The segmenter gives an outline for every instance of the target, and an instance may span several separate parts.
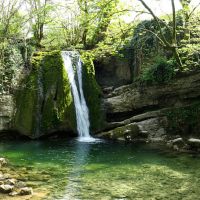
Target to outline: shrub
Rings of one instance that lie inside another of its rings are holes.
[[[165,58],[161,57],[157,58],[156,57],[155,64],[149,67],[144,69],[141,75],[140,80],[143,82],[151,84],[164,84],[169,82],[175,75],[175,62],[172,60],[167,61]]]
[[[170,111],[167,111],[166,114],[168,121],[168,132],[172,134],[189,135],[191,134],[200,136],[199,135],[200,121],[199,122],[200,114],[200,102],[196,102],[191,105],[184,107],[175,108]]]

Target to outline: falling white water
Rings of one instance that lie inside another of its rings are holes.
[[[77,69],[75,70],[73,69],[72,52],[64,51],[62,53],[62,57],[64,62],[64,66],[66,71],[68,75],[69,81],[71,85],[71,88],[73,96],[75,108],[77,124],[77,129],[79,136],[79,140],[82,141],[87,141],[89,142],[94,140],[95,139],[90,136],[89,129],[90,125],[89,120],[89,114],[88,107],[87,107],[83,92],[82,83],[82,64],[79,56],[78,55],[78,60],[75,66],[76,68]],[[75,76],[75,71],[76,71],[78,80],[78,83],[76,83]]]

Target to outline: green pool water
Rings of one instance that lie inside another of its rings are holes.
[[[140,145],[110,142],[86,143],[82,143],[75,140],[62,139],[56,140],[36,141],[0,142],[0,155],[8,158],[11,164],[11,169],[19,174],[18,178],[27,182],[28,186],[31,186],[36,193],[42,192],[44,195],[35,197],[35,199],[59,200],[115,200],[138,199],[168,199],[173,200],[189,199],[193,200],[200,199],[200,158],[196,155],[190,155],[173,153],[159,147],[147,145]]]

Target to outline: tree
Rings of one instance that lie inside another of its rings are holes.
[[[80,12],[80,16],[79,18],[80,22],[80,26],[82,30],[81,39],[85,49],[91,49],[95,47],[98,43],[105,39],[105,33],[112,19],[114,14],[117,13],[117,5],[119,2],[119,0],[78,0],[78,5]]]
[[[37,48],[42,48],[42,44],[41,43],[44,37],[44,28],[50,21],[51,23],[50,14],[50,10],[51,12],[53,8],[51,2],[52,4],[51,0],[29,0],[30,9],[29,11],[30,21],[32,25],[32,30],[34,38],[36,45]]]
[[[151,33],[154,34],[155,34],[158,39],[163,46],[168,49],[172,52],[175,58],[180,70],[182,70],[183,67],[181,59],[178,51],[177,34],[176,16],[176,12],[174,0],[171,0],[172,14],[172,25],[170,26],[162,20],[159,19],[155,14],[151,8],[146,4],[144,0],[139,0],[142,4],[148,11],[152,16],[155,21],[156,22],[159,29],[159,35],[153,32]],[[170,37],[168,39],[166,36],[163,32],[162,26],[164,25],[168,30],[168,32]]]
[[[190,39],[190,29],[189,27],[191,26],[189,26],[191,18],[196,10],[200,4],[200,2],[195,6],[192,8],[190,8],[190,6],[191,0],[180,0],[180,2],[182,6],[183,21],[184,23],[183,22],[184,36],[184,40],[185,40],[189,41]]]
[[[10,0],[6,1],[4,0],[0,0],[0,33],[1,41],[5,39],[7,39],[11,37],[16,37],[17,35],[21,30],[20,28],[22,27],[21,25],[22,17],[19,13],[19,9],[22,5],[23,1],[19,0]]]

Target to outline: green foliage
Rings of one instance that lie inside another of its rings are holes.
[[[14,89],[16,81],[18,78],[23,67],[23,61],[22,56],[18,48],[14,45],[4,42],[5,43],[1,43],[0,48],[0,90],[0,94],[4,92],[7,92],[11,90],[12,89]]]
[[[200,67],[200,30],[199,19],[200,21],[199,11],[197,14],[193,14],[190,18],[184,28],[183,24],[180,28],[180,35],[182,35],[181,39],[180,37],[180,42],[181,46],[179,49],[180,54],[183,62],[184,70],[192,70]]]
[[[158,57],[155,61],[153,65],[149,67],[145,68],[140,78],[140,81],[151,84],[161,84],[168,83],[175,75],[175,68],[174,61],[172,60],[168,61],[164,58],[162,57]]]
[[[200,103],[198,102],[189,106],[178,108],[176,108],[172,110],[167,112],[166,114],[168,121],[168,132],[172,134],[177,134],[184,135],[186,136],[191,134],[191,133],[199,136],[199,132],[200,124],[199,120],[200,116]]]

